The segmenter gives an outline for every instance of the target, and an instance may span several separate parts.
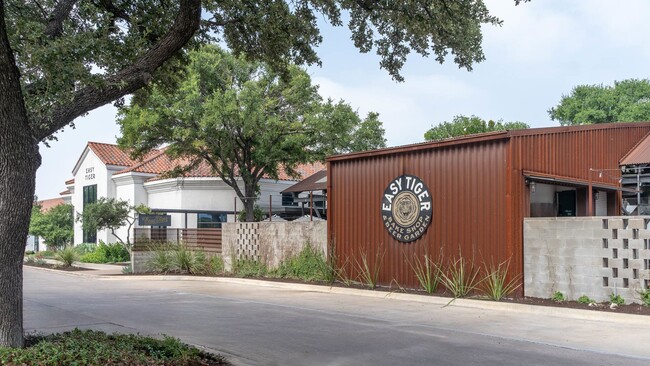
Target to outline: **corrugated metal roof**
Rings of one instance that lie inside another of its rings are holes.
[[[441,148],[450,146],[477,143],[500,139],[507,139],[513,137],[524,137],[540,135],[549,135],[560,134],[583,131],[598,130],[624,129],[632,127],[646,127],[650,126],[650,122],[616,122],[614,123],[603,123],[587,125],[565,126],[534,128],[491,132],[462,136],[436,141],[431,141],[367,151],[330,156],[326,161],[335,161],[383,155]]]
[[[282,191],[282,193],[297,193],[311,191],[318,191],[327,189],[327,170],[323,169],[292,186]]]
[[[620,165],[633,165],[650,164],[650,134],[648,134],[633,147],[620,161]]]

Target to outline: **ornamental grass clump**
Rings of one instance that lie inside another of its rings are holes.
[[[406,260],[407,262],[414,272],[422,289],[429,294],[436,292],[442,278],[441,263],[441,259],[434,261],[429,255],[425,254],[422,259],[416,255],[413,256],[413,261]]]
[[[383,259],[385,254],[385,250],[383,251],[378,249],[375,255],[375,259],[371,262],[368,255],[368,252],[363,250],[360,253],[361,260],[360,262],[355,259],[356,268],[359,273],[359,280],[366,286],[370,289],[375,289],[377,286],[379,274],[383,263]]]
[[[151,256],[146,262],[146,266],[147,270],[156,273],[161,273],[165,274],[175,269],[175,265],[172,256],[171,246],[164,244],[159,245],[149,246],[149,252],[151,252]]]
[[[460,298],[465,297],[477,288],[481,284],[482,280],[479,276],[480,274],[480,270],[476,268],[460,255],[457,259],[450,259],[447,269],[441,273],[441,282],[450,293],[456,298]]]
[[[513,292],[520,286],[521,275],[515,276],[509,279],[507,279],[510,261],[508,260],[496,265],[492,262],[490,265],[484,264],[484,268],[486,276],[483,280],[483,292],[492,300],[499,301]]]
[[[62,267],[71,267],[79,258],[77,251],[72,247],[67,247],[56,252],[55,259],[60,262]]]

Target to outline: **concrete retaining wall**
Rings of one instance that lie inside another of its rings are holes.
[[[224,223],[222,227],[222,254],[226,270],[231,270],[233,259],[244,259],[259,260],[265,262],[269,268],[274,268],[285,258],[300,251],[307,243],[327,254],[327,221],[315,221],[313,222],[267,222],[245,223]]]
[[[550,298],[556,290],[562,292],[568,299],[575,300],[584,294],[597,301],[607,301],[612,293],[620,294],[627,302],[639,302],[637,291],[648,288],[650,279],[650,231],[648,227],[650,217],[578,217],[574,218],[529,218],[524,220],[524,296]]]

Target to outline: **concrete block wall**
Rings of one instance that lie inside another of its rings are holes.
[[[148,251],[131,251],[131,264],[133,273],[139,273],[148,272],[147,263],[153,255],[155,253]]]
[[[647,289],[650,285],[650,217],[583,217],[561,218],[529,218],[524,220],[524,296],[548,298],[556,291],[560,291],[571,300],[575,300],[585,294],[596,301],[607,301],[612,293],[620,294],[627,302],[639,302],[638,290]]]
[[[267,222],[245,223],[224,223],[222,227],[222,255],[226,271],[231,269],[233,260],[244,259],[259,260],[265,262],[269,268],[275,268],[284,259],[293,254],[298,254],[307,243],[327,254],[327,221],[315,221],[313,222]]]

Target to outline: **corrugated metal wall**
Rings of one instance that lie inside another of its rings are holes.
[[[417,287],[417,280],[406,259],[412,260],[414,253],[421,257],[426,253],[436,256],[442,251],[447,255],[457,255],[461,253],[466,258],[503,260],[511,255],[506,249],[506,156],[507,138],[500,138],[436,148],[426,148],[397,150],[393,153],[353,158],[337,157],[329,160],[328,177],[329,238],[335,245],[335,252],[340,266],[348,262],[351,277],[356,277],[359,273],[353,270],[354,264],[361,262],[362,253],[374,262],[377,257],[384,253],[379,279],[380,284]],[[381,202],[384,191],[391,181],[402,174],[418,175],[428,186],[433,204],[432,222],[423,237],[411,243],[402,243],[394,240],[383,226],[381,215]]]
[[[529,194],[523,174],[523,170],[588,180],[590,169],[616,169],[621,158],[650,131],[650,123],[621,124],[539,129],[490,134],[440,143],[416,145],[373,152],[332,157],[328,161],[328,235],[340,267],[347,263],[348,275],[353,278],[359,274],[354,268],[364,254],[372,262],[384,252],[379,278],[380,284],[418,287],[417,279],[406,260],[427,253],[436,256],[443,251],[446,257],[461,255],[477,262],[511,260],[511,277],[523,272],[523,218],[529,215]],[[432,197],[433,210],[432,222],[424,236],[412,243],[402,243],[394,240],[383,226],[381,216],[381,200],[385,189],[392,180],[403,174],[417,175],[427,184]],[[594,180],[616,185],[618,175],[614,170],[599,178],[597,173],[591,173]]]

